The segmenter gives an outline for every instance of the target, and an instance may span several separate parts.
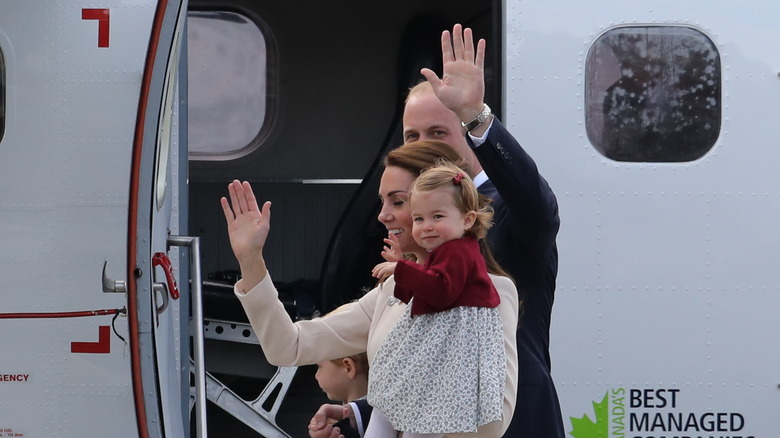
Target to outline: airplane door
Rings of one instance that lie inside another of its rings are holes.
[[[136,231],[128,234],[137,241],[130,243],[128,302],[129,320],[138,327],[130,332],[136,334],[133,365],[136,391],[136,408],[139,419],[139,428],[152,436],[185,437],[189,435],[189,312],[188,259],[179,259],[179,247],[170,245],[171,237],[181,233],[186,220],[180,220],[179,212],[186,211],[187,194],[186,189],[186,166],[180,166],[180,156],[186,158],[186,147],[180,132],[186,132],[186,116],[179,111],[186,96],[184,89],[186,72],[180,69],[185,31],[186,1],[178,2],[160,2],[156,15],[148,52],[134,144],[134,157],[131,192],[135,189],[136,196],[131,198],[131,218],[135,218]]]
[[[169,249],[168,236],[182,232],[178,218],[180,203],[186,199],[186,190],[182,190],[177,177],[182,170],[175,158],[185,154],[180,154],[181,146],[178,127],[187,125],[180,122],[179,104],[179,70],[182,46],[180,37],[184,22],[179,18],[175,29],[163,85],[162,109],[158,124],[153,180],[151,242],[153,275],[152,300],[155,317],[153,326],[156,363],[165,436],[178,437],[185,436],[185,422],[177,419],[187,419],[189,399],[188,385],[183,387],[181,382],[189,382],[188,332],[187,327],[188,316],[187,295],[182,300],[180,285],[187,291],[186,278],[181,276],[181,265],[176,248]]]

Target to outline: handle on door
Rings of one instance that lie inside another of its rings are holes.
[[[153,267],[158,266],[162,267],[166,277],[166,281],[170,295],[174,300],[178,299],[180,295],[173,273],[172,265],[166,253],[162,252],[157,252],[153,255],[152,262]]]

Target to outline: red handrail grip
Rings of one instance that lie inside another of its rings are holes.
[[[166,253],[162,252],[158,252],[153,255],[152,262],[152,266],[160,266],[163,268],[166,278],[167,285],[170,292],[171,298],[175,300],[179,298],[180,294],[174,277],[172,264]]]

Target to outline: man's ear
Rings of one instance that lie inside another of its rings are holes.
[[[475,211],[471,210],[464,215],[464,230],[468,230],[475,224],[477,216],[477,214]]]
[[[346,372],[349,379],[354,379],[357,374],[357,368],[356,364],[354,360],[350,358],[341,358],[342,365]]]

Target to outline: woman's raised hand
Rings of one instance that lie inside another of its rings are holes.
[[[234,180],[228,187],[230,202],[223,196],[220,201],[227,223],[231,246],[240,266],[246,289],[250,289],[265,277],[266,271],[262,253],[270,228],[270,202],[264,202],[261,212],[249,182]]]

